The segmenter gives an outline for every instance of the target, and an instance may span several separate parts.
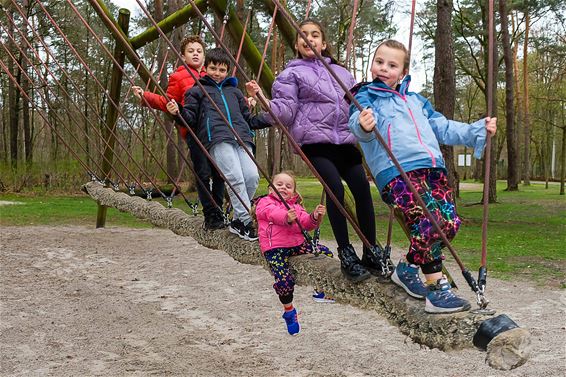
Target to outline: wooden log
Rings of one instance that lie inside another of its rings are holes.
[[[452,350],[473,347],[472,339],[482,321],[491,317],[466,312],[451,314],[437,314],[433,315],[425,313],[423,302],[410,297],[400,288],[389,281],[379,281],[375,278],[356,284],[350,282],[341,275],[339,260],[321,256],[305,255],[291,258],[291,264],[298,284],[317,286],[341,302],[376,311],[386,318],[414,341],[427,346],[444,350]],[[245,241],[225,230],[205,231],[202,227],[202,217],[193,216],[175,208],[168,209],[156,202],[149,202],[141,198],[114,191],[95,182],[89,182],[83,186],[83,190],[99,203],[131,214],[136,217],[146,220],[159,227],[167,228],[179,235],[189,236],[205,247],[222,250],[241,263],[267,266],[265,260],[262,256],[257,242]]]

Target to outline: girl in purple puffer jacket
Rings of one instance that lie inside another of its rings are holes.
[[[367,240],[374,246],[376,240],[374,210],[368,181],[362,165],[362,157],[355,145],[358,141],[348,128],[348,105],[344,99],[345,93],[302,38],[298,34],[295,43],[298,58],[289,62],[286,68],[276,79],[272,88],[271,110],[288,129],[293,137],[340,202],[344,206],[344,190],[342,179],[346,182],[355,200],[358,224]],[[341,261],[341,271],[347,278],[357,283],[370,277],[368,270],[378,272],[381,268],[375,250],[364,247],[363,256],[361,261],[350,243],[346,218],[340,212],[333,201],[327,201],[328,213],[333,232],[338,245],[338,255]],[[308,18],[300,24],[300,29],[307,37],[310,43],[327,61],[333,70],[344,83],[351,87],[356,83],[351,74],[332,57],[321,23]],[[249,94],[254,96],[261,91],[255,80],[245,84]],[[274,124],[275,120],[266,112],[266,120]]]
[[[289,334],[296,335],[300,330],[296,309],[293,305],[293,297],[295,281],[288,262],[290,257],[314,252],[312,243],[306,241],[298,224],[307,232],[313,230],[319,226],[326,212],[325,206],[319,204],[311,214],[307,213],[301,204],[302,199],[296,190],[296,182],[291,172],[284,171],[274,176],[272,181],[280,196],[270,187],[268,195],[257,200],[252,209],[257,220],[259,241],[261,251],[266,260],[275,279],[274,288],[284,309],[283,318],[286,323]],[[324,293],[316,288],[313,300],[320,302],[334,302],[333,299],[325,298]],[[318,244],[318,250],[324,255],[332,257],[332,252],[325,246]],[[286,202],[289,208],[284,203],[281,198]]]

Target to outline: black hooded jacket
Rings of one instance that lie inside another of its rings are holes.
[[[209,149],[216,144],[224,142],[238,143],[233,133],[228,127],[236,131],[242,140],[253,145],[253,130],[272,126],[265,121],[262,115],[255,116],[251,114],[246,99],[241,91],[237,86],[238,80],[234,77],[228,77],[219,84],[209,77],[205,76],[199,80],[208,94],[220,109],[225,117],[229,121],[230,127],[226,123],[199,86],[195,85],[185,93],[184,106],[181,110],[181,115],[189,126],[193,129],[204,146]]]

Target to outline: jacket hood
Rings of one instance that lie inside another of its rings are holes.
[[[296,204],[299,199],[299,195],[297,194],[285,201],[291,206],[295,204]],[[270,192],[268,196],[273,199],[279,202],[282,202],[279,196],[274,192]]]
[[[395,89],[395,91],[404,96],[408,93],[408,89],[410,84],[411,79],[410,75],[406,75],[404,79],[402,81]],[[384,83],[378,78],[375,78],[370,84],[369,82],[368,88],[370,89],[374,89],[383,90],[391,92],[393,90]]]
[[[315,58],[297,58],[289,61],[286,67],[287,68],[302,66],[308,66],[314,64],[318,64],[322,65],[322,63],[318,58],[314,57]],[[331,59],[327,57],[323,57],[326,63],[331,64]]]
[[[203,72],[204,70],[204,68],[198,69],[196,69],[187,65],[185,68],[185,64],[180,64],[177,68],[175,72],[185,71],[187,66],[192,72],[196,72],[196,76],[199,77],[198,73]]]
[[[232,76],[228,77],[221,82],[222,83],[218,83],[208,76],[203,76],[199,81],[204,85],[210,85],[218,87],[222,87],[229,86],[237,87],[238,83],[238,82],[237,78]]]

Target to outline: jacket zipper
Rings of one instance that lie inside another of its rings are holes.
[[[402,95],[396,91],[392,90],[385,89],[377,87],[370,87],[373,89],[392,93],[400,97],[404,102],[410,115],[416,131],[419,142],[423,148],[427,151],[432,160],[433,167],[436,167],[436,160],[434,156],[428,147],[423,143],[418,127],[411,109],[410,108],[407,101],[406,96]],[[390,137],[389,133],[388,129],[388,137]]]
[[[268,236],[269,243],[270,249],[272,246],[272,234],[273,222],[270,221],[267,228],[266,232]]]
[[[207,131],[208,137],[209,142],[211,142],[211,131],[210,126],[209,117],[207,117],[207,121],[206,123],[207,127]]]
[[[231,114],[226,100],[222,89],[222,86],[218,86],[221,96],[223,102],[226,110],[226,113],[227,117],[230,127],[234,128],[231,117]],[[234,135],[234,139],[237,140],[237,139]]]

